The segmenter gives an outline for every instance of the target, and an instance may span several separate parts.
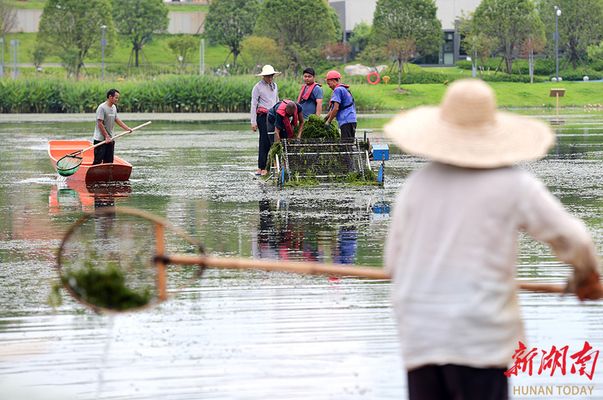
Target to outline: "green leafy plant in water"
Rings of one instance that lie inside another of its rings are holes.
[[[268,164],[271,165],[273,164],[277,156],[280,157],[283,155],[283,147],[281,142],[275,142],[271,147],[268,154]]]
[[[61,281],[64,285],[68,285],[77,295],[81,299],[95,306],[113,310],[122,311],[147,305],[153,296],[151,287],[147,287],[140,291],[135,291],[127,286],[125,276],[117,263],[113,262],[108,263],[106,268],[98,268],[94,266],[93,261],[86,261],[85,267],[75,270],[70,270],[61,276]]]

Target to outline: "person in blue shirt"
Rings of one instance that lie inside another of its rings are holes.
[[[325,119],[325,123],[329,125],[331,121],[336,118],[341,132],[341,137],[342,141],[353,140],[355,137],[355,133],[357,124],[357,120],[354,99],[349,89],[349,85],[340,83],[341,78],[341,74],[334,70],[330,70],[326,76],[326,81],[328,85],[333,91],[330,101],[329,107],[329,111]]]
[[[319,117],[321,115],[323,99],[323,91],[320,84],[315,81],[315,72],[313,68],[306,68],[303,72],[303,77],[304,83],[301,88],[296,102],[302,106],[304,119],[308,119],[310,115],[315,114]]]

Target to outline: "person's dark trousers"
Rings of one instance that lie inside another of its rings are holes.
[[[353,122],[355,123],[347,123],[340,126],[341,136],[341,140],[344,141],[352,141],[355,139],[355,135],[357,123]]]
[[[458,365],[446,364],[448,365],[429,365],[417,368],[407,372],[409,400],[508,400],[508,381],[504,373],[506,368],[476,368]]]
[[[266,170],[267,162],[267,157],[271,146],[274,140],[274,135],[268,135],[267,114],[257,114],[257,124],[259,132],[259,143],[258,166],[259,170]]]
[[[102,163],[113,163],[114,157],[114,149],[115,143],[114,141],[108,144],[104,144],[94,148],[94,159],[93,163],[94,165]],[[99,143],[104,142],[104,140],[102,141],[94,140],[93,143],[95,145]]]

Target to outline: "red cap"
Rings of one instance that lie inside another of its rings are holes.
[[[341,74],[337,71],[336,70],[332,70],[327,73],[326,78],[327,80],[332,79],[339,79],[341,78]]]

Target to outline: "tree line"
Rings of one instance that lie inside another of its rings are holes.
[[[298,74],[302,67],[308,65],[326,69],[352,56],[369,65],[390,62],[397,67],[399,84],[406,64],[429,55],[438,55],[443,42],[442,26],[438,19],[435,0],[378,0],[371,24],[358,24],[345,41],[337,13],[325,0],[211,0],[203,34],[213,44],[226,46],[230,53],[224,64],[228,64],[228,73],[250,73],[268,62],[281,70]],[[492,57],[502,57],[505,72],[512,73],[514,59],[527,58],[532,72],[535,56],[554,57],[555,6],[563,12],[558,18],[559,52],[564,61],[575,68],[587,62],[603,64],[603,0],[482,0],[473,13],[460,16],[458,28],[462,36],[462,45],[477,69]],[[143,48],[156,33],[165,32],[168,25],[168,9],[162,0],[47,0],[42,14],[33,63],[41,63],[46,55],[57,55],[70,75],[78,77],[87,55],[101,53],[101,44],[98,39],[104,33],[106,55],[111,55],[118,36],[131,42],[130,64],[138,67]],[[174,38],[170,46],[182,62],[197,43],[191,36]],[[12,14],[7,0],[0,0],[0,34],[4,35],[10,28]]]
[[[214,43],[226,45],[230,50],[235,66],[240,54],[245,67],[254,67],[269,62],[282,68],[297,71],[301,65],[320,64],[326,59],[340,59],[354,51],[360,60],[370,65],[390,61],[397,65],[399,82],[405,63],[423,57],[438,54],[443,42],[442,26],[436,15],[437,7],[434,0],[377,0],[372,25],[360,24],[354,28],[348,41],[343,43],[338,19],[325,0],[213,0],[210,5],[205,28],[207,36]],[[524,58],[533,61],[535,55],[540,54],[544,57],[554,57],[555,5],[563,11],[558,20],[559,44],[560,55],[574,68],[588,62],[603,62],[603,0],[482,0],[473,13],[460,16],[458,28],[462,36],[462,46],[475,64],[493,57],[502,56],[505,71],[511,74],[514,60]]]

